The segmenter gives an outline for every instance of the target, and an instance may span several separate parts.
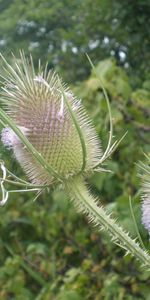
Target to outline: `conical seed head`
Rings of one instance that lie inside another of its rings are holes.
[[[150,237],[150,168],[149,163],[145,164],[141,162],[139,164],[140,170],[142,170],[142,172],[140,175],[140,176],[142,183],[142,189],[141,189],[143,194],[141,198],[142,210],[142,223],[148,231]],[[149,157],[145,154],[145,155],[148,159],[149,161]],[[144,174],[143,172],[144,170]]]
[[[65,99],[67,100],[75,117],[83,137],[86,149],[87,158],[85,165],[85,171],[91,170],[93,166],[97,163],[101,156],[101,149],[96,134],[86,113],[80,101],[76,100],[70,90],[63,85],[63,92],[61,82],[57,75],[51,71],[47,72],[47,67],[43,72],[40,66],[36,75],[32,60],[27,60],[22,53],[19,63],[15,58],[15,68],[6,63],[6,67],[5,86],[1,94],[1,98],[8,113],[38,152],[42,155],[48,165],[52,167],[58,175],[65,179],[81,172],[83,165],[83,146],[81,142],[81,138],[66,104]],[[29,177],[31,181],[37,184],[49,184],[53,180],[52,176],[48,173],[25,147],[8,127],[2,134],[2,141],[7,145],[7,136],[9,136],[9,143],[13,149],[15,156]]]
[[[149,195],[146,195],[142,197],[142,224],[144,225],[145,229],[147,229],[150,237],[150,199]]]

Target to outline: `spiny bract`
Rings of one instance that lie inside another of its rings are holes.
[[[47,71],[47,65],[43,71],[40,64],[36,74],[32,59],[26,59],[22,52],[19,59],[14,57],[14,65],[12,68],[5,60],[5,75],[3,76],[4,84],[1,94],[1,99],[8,114],[20,129],[37,151],[42,155],[45,160],[59,175],[65,179],[71,176],[79,174],[81,172],[89,172],[97,164],[102,154],[100,145],[94,129],[80,101],[77,100],[72,93],[61,81],[57,74],[52,71]],[[2,130],[2,142],[13,149],[16,158],[32,182],[36,184],[49,184],[53,181],[53,177],[47,172],[26,148],[15,134],[9,127]],[[83,166],[84,154],[80,136],[73,120],[72,115],[69,111],[64,98],[65,96],[75,117],[78,124],[79,128],[82,133],[86,150],[86,162],[83,170]]]

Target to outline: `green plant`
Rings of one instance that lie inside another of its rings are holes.
[[[3,172],[3,176],[1,180],[1,186],[3,198],[0,205],[4,205],[7,200],[10,192],[19,192],[19,190],[6,191],[4,185],[7,182],[24,187],[24,191],[37,191],[37,196],[46,188],[52,186],[61,185],[69,195],[77,209],[88,217],[89,221],[93,223],[100,230],[105,230],[110,234],[112,241],[129,253],[141,261],[141,263],[149,269],[150,265],[150,256],[145,250],[141,248],[138,242],[130,237],[105,210],[91,194],[88,190],[85,183],[85,178],[95,171],[104,171],[102,164],[111,154],[120,142],[116,141],[112,144],[112,128],[111,113],[107,96],[104,89],[110,117],[110,133],[107,147],[103,154],[94,129],[81,103],[75,98],[70,90],[64,85],[56,73],[48,72],[46,67],[43,71],[39,62],[38,74],[36,75],[32,59],[27,60],[22,52],[19,61],[14,57],[14,67],[11,67],[3,57],[6,67],[1,97],[7,113],[0,108],[0,114],[1,122],[5,128],[2,133],[2,140],[5,145],[11,147],[14,153],[16,158],[26,173],[32,183],[29,183],[17,177],[7,170],[3,162],[1,162],[1,168]],[[7,172],[15,178],[14,182],[6,177]]]

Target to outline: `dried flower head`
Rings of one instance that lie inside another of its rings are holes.
[[[94,129],[80,101],[75,98],[73,94],[61,81],[57,74],[52,71],[47,71],[47,67],[43,70],[39,64],[37,74],[33,65],[32,58],[26,59],[22,52],[19,61],[14,57],[14,65],[13,69],[5,60],[6,68],[5,67],[4,85],[1,94],[1,99],[8,114],[29,141],[44,159],[47,164],[54,170],[58,177],[65,180],[69,177],[82,173],[91,171],[99,161],[102,155],[100,144]],[[54,178],[40,164],[33,156],[15,134],[12,129],[8,127],[3,130],[1,136],[2,143],[12,149],[16,158],[28,176],[32,183],[40,185],[51,184]]]

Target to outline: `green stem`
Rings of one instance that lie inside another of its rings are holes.
[[[108,232],[111,237],[112,241],[118,245],[126,251],[126,254],[130,254],[135,257],[150,271],[150,256],[140,246],[136,241],[136,239],[132,239],[129,235],[129,233],[123,230],[121,226],[117,224],[115,220],[106,212],[104,208],[98,205],[98,201],[89,193],[87,188],[82,178],[78,177],[66,182],[66,188],[67,192],[72,199],[73,202],[78,210],[83,213],[88,217],[89,221],[93,223],[99,230],[104,230]]]
[[[49,187],[49,185],[43,185],[45,186],[41,185],[36,185],[28,183],[25,184],[25,183],[18,182],[7,179],[4,179],[3,181],[7,183],[9,183],[16,186],[17,185],[18,186],[30,188],[36,188],[37,189]],[[0,180],[2,180],[2,179],[0,176]]]
[[[45,286],[47,283],[43,278],[39,272],[35,271],[28,266],[24,261],[23,259],[20,263],[22,268],[40,285],[43,286]],[[10,247],[11,246],[9,246],[1,240],[1,241],[9,253],[14,257],[16,256],[16,255]]]
[[[135,227],[135,231],[137,235],[142,248],[145,249],[145,247],[140,234],[138,228],[134,213],[132,205],[132,200],[130,195],[129,197],[129,202],[130,210],[134,226]]]

